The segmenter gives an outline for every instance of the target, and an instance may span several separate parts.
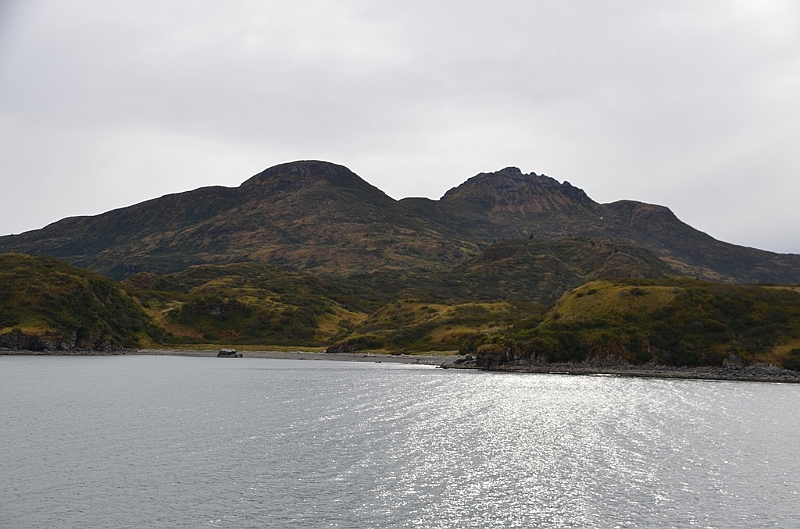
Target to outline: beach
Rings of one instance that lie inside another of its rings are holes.
[[[642,365],[599,365],[576,363],[552,363],[536,365],[518,364],[497,365],[490,368],[475,365],[471,357],[454,354],[391,354],[370,352],[358,353],[329,353],[300,350],[291,351],[257,350],[253,351],[237,351],[242,357],[310,361],[339,361],[428,365],[448,369],[473,370],[525,374],[550,374],[580,376],[607,376],[673,379],[720,380],[759,382],[800,383],[800,372],[783,369],[767,364],[757,364],[741,368],[709,366],[669,366],[652,364]],[[216,357],[219,349],[122,349],[107,351],[78,350],[64,351],[32,351],[0,349],[0,355],[65,356],[148,355],[202,357]]]

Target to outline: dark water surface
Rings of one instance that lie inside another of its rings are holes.
[[[800,385],[506,374],[442,370],[421,366],[308,361],[140,356],[115,357],[0,357],[0,527],[577,527],[800,527]]]

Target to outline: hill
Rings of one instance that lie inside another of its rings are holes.
[[[764,361],[800,370],[800,288],[785,286],[727,285],[667,276],[670,271],[649,251],[598,239],[514,240],[494,244],[479,256],[448,271],[413,274],[376,273],[371,281],[291,271],[259,262],[193,266],[174,274],[137,273],[120,283],[52,258],[12,254],[0,255],[0,347],[42,350],[104,349],[158,344],[279,345],[328,346],[331,352],[367,350],[404,351],[458,350],[476,355],[476,362],[485,365],[557,362],[689,365],[718,365],[729,357],[742,364]],[[572,280],[579,284],[556,299],[554,292],[539,285],[559,285]],[[550,284],[537,273],[559,271],[566,277]]]
[[[324,345],[369,334],[383,336],[378,342],[384,348],[458,349],[465,334],[509,324],[517,317],[556,300],[566,287],[578,286],[589,279],[610,274],[634,277],[661,277],[670,270],[648,251],[599,239],[566,239],[547,241],[525,240],[504,241],[491,246],[478,256],[444,272],[411,273],[388,270],[352,277],[296,272],[263,263],[234,263],[226,265],[194,265],[180,272],[163,275],[141,272],[128,277],[123,284],[52,258],[7,254],[0,256],[0,334],[7,335],[8,346],[21,347],[21,335],[45,337],[57,347],[134,346],[152,342],[168,344],[212,343],[245,344]]]
[[[134,274],[123,282],[136,290],[135,294],[155,322],[170,333],[173,341],[325,345],[331,341],[378,333],[385,338],[368,343],[390,348],[459,348],[463,333],[502,322],[508,324],[531,304],[552,303],[563,293],[561,285],[578,286],[590,278],[612,274],[625,277],[663,277],[671,271],[647,250],[596,239],[569,239],[549,241],[519,240],[502,242],[491,246],[479,256],[449,271],[413,274],[388,271],[348,277],[293,272],[263,263],[238,263],[227,265],[197,265],[177,273],[159,276],[151,273]],[[436,340],[427,335],[435,330],[441,338]],[[478,324],[474,329],[464,323]]]
[[[664,365],[721,365],[726,357],[745,364],[763,361],[798,369],[800,363],[800,288],[745,285],[726,285],[687,279],[638,280],[632,279],[607,279],[590,282],[566,294],[547,312],[537,318],[521,321],[495,334],[477,334],[465,343],[463,351],[478,354],[480,362],[510,363],[563,362],[610,362],[639,364],[656,363]]]
[[[140,306],[119,284],[98,274],[69,265],[56,259],[16,254],[0,254],[0,347],[35,349],[103,349],[122,346],[135,347],[146,333],[156,331]]]
[[[478,175],[446,193],[440,200],[411,198],[395,201],[342,166],[316,161],[304,161],[277,165],[245,181],[238,188],[210,187],[167,196],[95,216],[67,218],[39,230],[0,238],[0,252],[19,252],[56,257],[118,279],[144,270],[161,274],[178,272],[191,265],[262,262],[296,270],[343,275],[380,271],[389,274],[443,272],[477,255],[491,243],[510,238],[551,239],[569,237],[601,238],[645,248],[683,275],[724,282],[767,282],[783,284],[800,282],[800,256],[777,254],[723,243],[683,223],[666,207],[626,201],[604,204],[595,203],[579,188],[536,173],[524,174],[516,167]]]

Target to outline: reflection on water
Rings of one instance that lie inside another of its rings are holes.
[[[417,366],[254,359],[146,357],[0,357],[0,527],[145,527],[387,527],[673,527],[678,526],[721,527],[800,526],[800,424],[796,419],[800,388],[792,385],[462,372]]]

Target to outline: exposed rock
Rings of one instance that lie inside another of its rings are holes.
[[[522,359],[518,355],[516,350],[512,347],[499,344],[484,344],[479,347],[475,356],[475,366],[489,369],[498,366],[511,365],[519,363]]]
[[[732,352],[724,358],[722,363],[724,367],[735,369],[741,369],[745,368],[747,364],[745,360],[735,353]]]
[[[65,334],[49,331],[37,334],[27,333],[15,329],[10,332],[0,335],[0,348],[16,351],[25,351],[51,353],[68,353],[92,351],[97,352],[114,352],[122,349],[121,347],[112,345],[102,336],[88,336],[78,339],[77,333],[73,332]]]
[[[356,353],[356,346],[351,343],[340,343],[338,344],[334,344],[326,348],[325,353],[333,354],[342,353]]]
[[[584,365],[594,367],[613,367],[630,365],[627,359],[620,355],[615,354],[600,355],[594,356],[583,362]]]
[[[785,372],[790,373],[792,371],[785,370],[771,364],[759,363],[754,365],[747,368],[747,372],[758,375],[777,375]]]

